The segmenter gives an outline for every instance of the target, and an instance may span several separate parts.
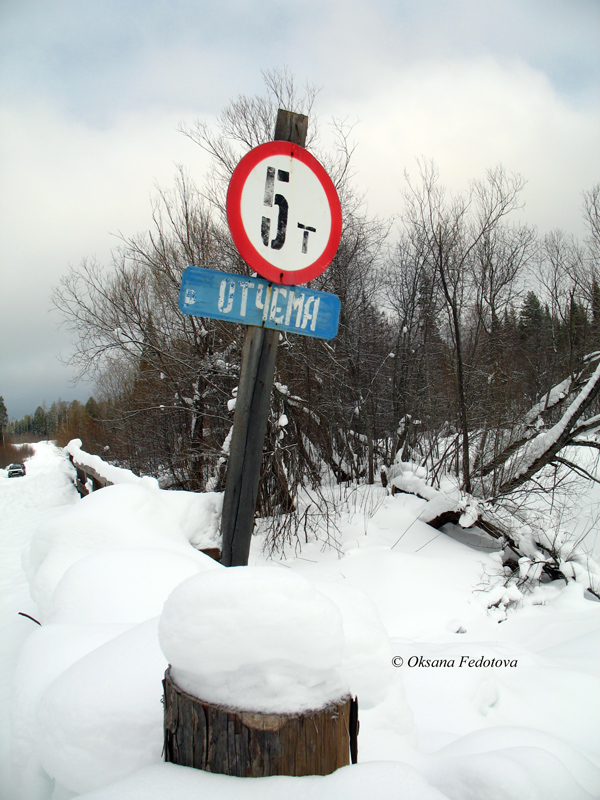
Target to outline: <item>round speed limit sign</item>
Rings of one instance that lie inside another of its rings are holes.
[[[227,197],[227,217],[234,243],[247,264],[266,279],[279,284],[294,285],[307,282],[321,274],[333,260],[341,239],[342,219],[340,202],[332,181],[320,163],[303,147],[283,141],[272,141],[254,148],[237,165],[230,182]]]

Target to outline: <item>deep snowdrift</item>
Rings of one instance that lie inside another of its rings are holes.
[[[360,487],[348,495],[336,550],[312,541],[298,554],[274,563],[262,557],[260,536],[254,541],[250,563],[268,571],[266,602],[231,609],[238,626],[230,625],[220,640],[217,627],[227,620],[221,601],[211,605],[209,587],[222,596],[236,573],[245,591],[253,574],[226,570],[191,546],[201,527],[214,533],[221,499],[211,494],[175,498],[148,479],[106,488],[80,501],[70,481],[71,468],[62,450],[40,443],[23,479],[8,480],[0,470],[1,623],[3,647],[0,665],[3,799],[12,800],[130,800],[213,798],[391,798],[472,800],[583,799],[600,798],[600,603],[587,599],[578,583],[546,585],[507,609],[510,599],[493,589],[500,564],[497,554],[458,542],[416,520],[424,502],[408,495],[388,496],[381,487]],[[167,609],[180,615],[181,603],[201,602],[186,615],[177,640],[174,620],[163,617],[161,640],[175,659],[186,656],[185,635],[212,637],[204,677],[212,686],[223,666],[272,680],[301,679],[304,665],[315,685],[346,686],[358,694],[360,707],[359,763],[326,777],[241,780],[162,764],[162,677],[168,662],[159,645],[159,614],[172,591]],[[271,669],[287,641],[289,664],[277,675]],[[321,627],[296,617],[299,601],[309,618],[324,614]],[[259,645],[238,628],[256,621]],[[30,613],[41,625],[17,614]],[[487,608],[496,596],[499,607]]]

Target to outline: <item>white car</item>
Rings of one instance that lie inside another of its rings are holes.
[[[9,478],[16,477],[24,476],[26,473],[26,469],[24,464],[20,463],[16,464],[10,464],[7,469],[8,475]]]

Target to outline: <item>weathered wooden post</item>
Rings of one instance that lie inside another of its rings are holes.
[[[270,400],[280,331],[252,326],[248,328],[243,348],[241,373],[236,402],[233,431],[228,462],[221,526],[222,538],[222,550],[221,563],[226,566],[247,565],[254,522],[255,510],[264,442],[270,406]]]
[[[233,431],[229,455],[221,525],[222,537],[222,551],[221,562],[226,566],[247,565],[253,529],[256,503],[264,441],[267,425],[279,337],[279,330],[249,325],[244,344],[240,380],[236,402]],[[279,109],[273,140],[282,140],[304,146],[307,133],[308,117]]]
[[[261,462],[280,330],[329,340],[337,334],[340,306],[339,297],[300,286],[320,274],[331,262],[338,248],[342,227],[341,207],[334,185],[322,166],[304,147],[308,121],[306,116],[279,109],[273,141],[258,146],[245,155],[233,173],[227,196],[227,216],[232,236],[242,258],[263,277],[252,278],[191,266],[183,273],[179,304],[182,313],[246,323],[248,327],[243,349],[241,370],[228,463],[221,527],[222,537],[222,563],[226,566],[247,565],[252,534]]]
[[[340,242],[342,224],[341,209],[334,185],[319,162],[304,149],[308,119],[303,115],[279,110],[273,141],[252,149],[235,169],[228,191],[227,210],[232,237],[243,259],[263,277],[251,278],[191,266],[183,274],[179,305],[183,313],[247,323],[229,457],[222,520],[222,565],[247,566],[253,528],[260,471],[280,330],[331,340],[336,334],[341,304],[336,296],[300,286],[318,275],[331,263]],[[327,774],[356,759],[357,702],[346,696],[326,706],[299,713],[260,713],[212,704],[181,690],[167,669],[164,682],[166,761],[231,775],[246,776]],[[292,608],[304,611],[302,603]]]

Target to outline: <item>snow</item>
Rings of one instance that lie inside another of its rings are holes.
[[[379,800],[399,800],[399,791],[412,800],[446,800],[445,796],[428,784],[418,771],[405,764],[383,762],[362,764],[343,768],[328,776],[292,778],[281,776],[250,780],[206,773],[169,764],[157,765],[141,770],[134,778],[97,792],[82,795],[83,800],[161,800],[174,796],[174,787],[177,787],[177,800],[196,800],[200,797],[215,798],[219,800],[277,800],[322,800],[334,798],[353,800],[372,798]]]
[[[122,483],[131,484],[138,484],[142,481],[155,481],[155,479],[147,477],[142,478],[134,474],[132,471],[109,464],[96,455],[90,454],[82,450],[82,443],[81,439],[75,439],[70,441],[64,449],[66,453],[74,459],[79,465],[93,469],[99,476],[112,484],[118,484]]]
[[[366,593],[357,587],[335,582],[319,581],[315,583],[319,590],[336,605],[341,615],[343,632],[343,646],[340,669],[344,685],[348,687],[350,694],[360,698],[361,709],[371,708],[384,700],[391,684],[391,678],[389,666],[392,656],[390,641],[376,608]]]
[[[527,412],[524,419],[525,423],[530,425],[536,422],[542,412],[553,407],[567,396],[571,388],[573,378],[569,377],[564,380],[555,386],[537,403]]]
[[[126,580],[128,572],[125,566],[117,567],[116,561],[126,562],[128,557],[124,551],[140,549],[159,552],[147,554],[140,566],[150,576],[160,571],[165,549],[211,569],[215,562],[189,545],[212,547],[219,546],[218,523],[222,497],[214,492],[201,495],[185,492],[170,492],[161,490],[149,479],[143,479],[137,484],[124,484],[109,486],[84,498],[79,502],[56,508],[33,532],[29,547],[22,560],[30,582],[32,595],[43,618],[53,613],[56,602],[68,602],[69,585],[80,580],[86,569],[85,565],[66,573],[85,557],[108,552],[114,568],[115,582],[119,569]],[[61,580],[63,584],[59,598],[52,598]],[[147,581],[151,591],[152,581]],[[172,571],[177,568],[164,566]],[[154,558],[154,566],[148,562]],[[93,564],[87,572],[93,571]]]
[[[48,774],[68,790],[77,794],[96,789],[125,777],[138,769],[160,760],[163,741],[160,699],[160,686],[167,665],[157,643],[157,619],[151,619],[110,640],[75,662],[48,685],[37,704],[38,750],[42,766]]]
[[[263,556],[261,536],[253,538],[249,568],[225,569],[198,551],[193,543],[215,538],[221,497],[162,491],[148,479],[108,487],[80,500],[72,483],[73,469],[62,450],[41,442],[22,479],[9,481],[0,470],[0,607],[1,797],[5,800],[153,800],[211,797],[222,800],[410,798],[414,800],[587,800],[600,797],[600,603],[588,598],[581,583],[552,582],[525,594],[504,587],[499,571],[500,556],[431,529],[419,518],[426,501],[410,494],[389,495],[380,487],[353,487],[338,517],[335,548],[314,540],[274,561]],[[359,763],[323,777],[238,779],[162,763],[162,677],[169,661],[203,682],[199,690],[227,691],[229,701],[245,705],[271,681],[272,695],[290,707],[297,691],[317,702],[316,687],[359,695]],[[579,494],[572,519],[562,531],[592,530],[600,500],[600,486]],[[415,486],[425,477],[404,466],[399,471]],[[236,672],[248,682],[241,692],[228,680]],[[519,565],[524,572],[535,568],[533,557]],[[17,613],[29,613],[41,626]]]
[[[398,461],[387,469],[387,474],[388,480],[392,486],[394,486],[401,491],[417,495],[425,499],[430,500],[439,497],[439,491],[430,486],[426,480],[426,469],[411,462]],[[460,498],[460,494],[455,487],[451,487],[452,505]]]
[[[336,606],[306,578],[287,570],[277,570],[266,567],[237,567],[202,574],[185,581],[172,592],[165,604],[159,627],[160,644],[167,659],[172,666],[172,679],[184,691],[213,703],[236,709],[270,713],[295,713],[320,708],[350,694],[339,673],[344,639],[342,617]]]
[[[136,623],[161,613],[164,601],[173,589],[187,578],[198,574],[200,568],[210,568],[217,563],[207,559],[202,560],[165,549],[133,549],[102,551],[81,558],[69,567],[57,584],[52,594],[48,612],[45,618],[45,622],[84,623]]]
[[[558,441],[560,437],[571,423],[572,420],[578,416],[581,406],[586,402],[589,395],[600,380],[600,363],[587,382],[557,423],[547,431],[539,433],[525,445],[518,455],[518,466],[514,474],[515,479],[526,473],[538,458]]]

